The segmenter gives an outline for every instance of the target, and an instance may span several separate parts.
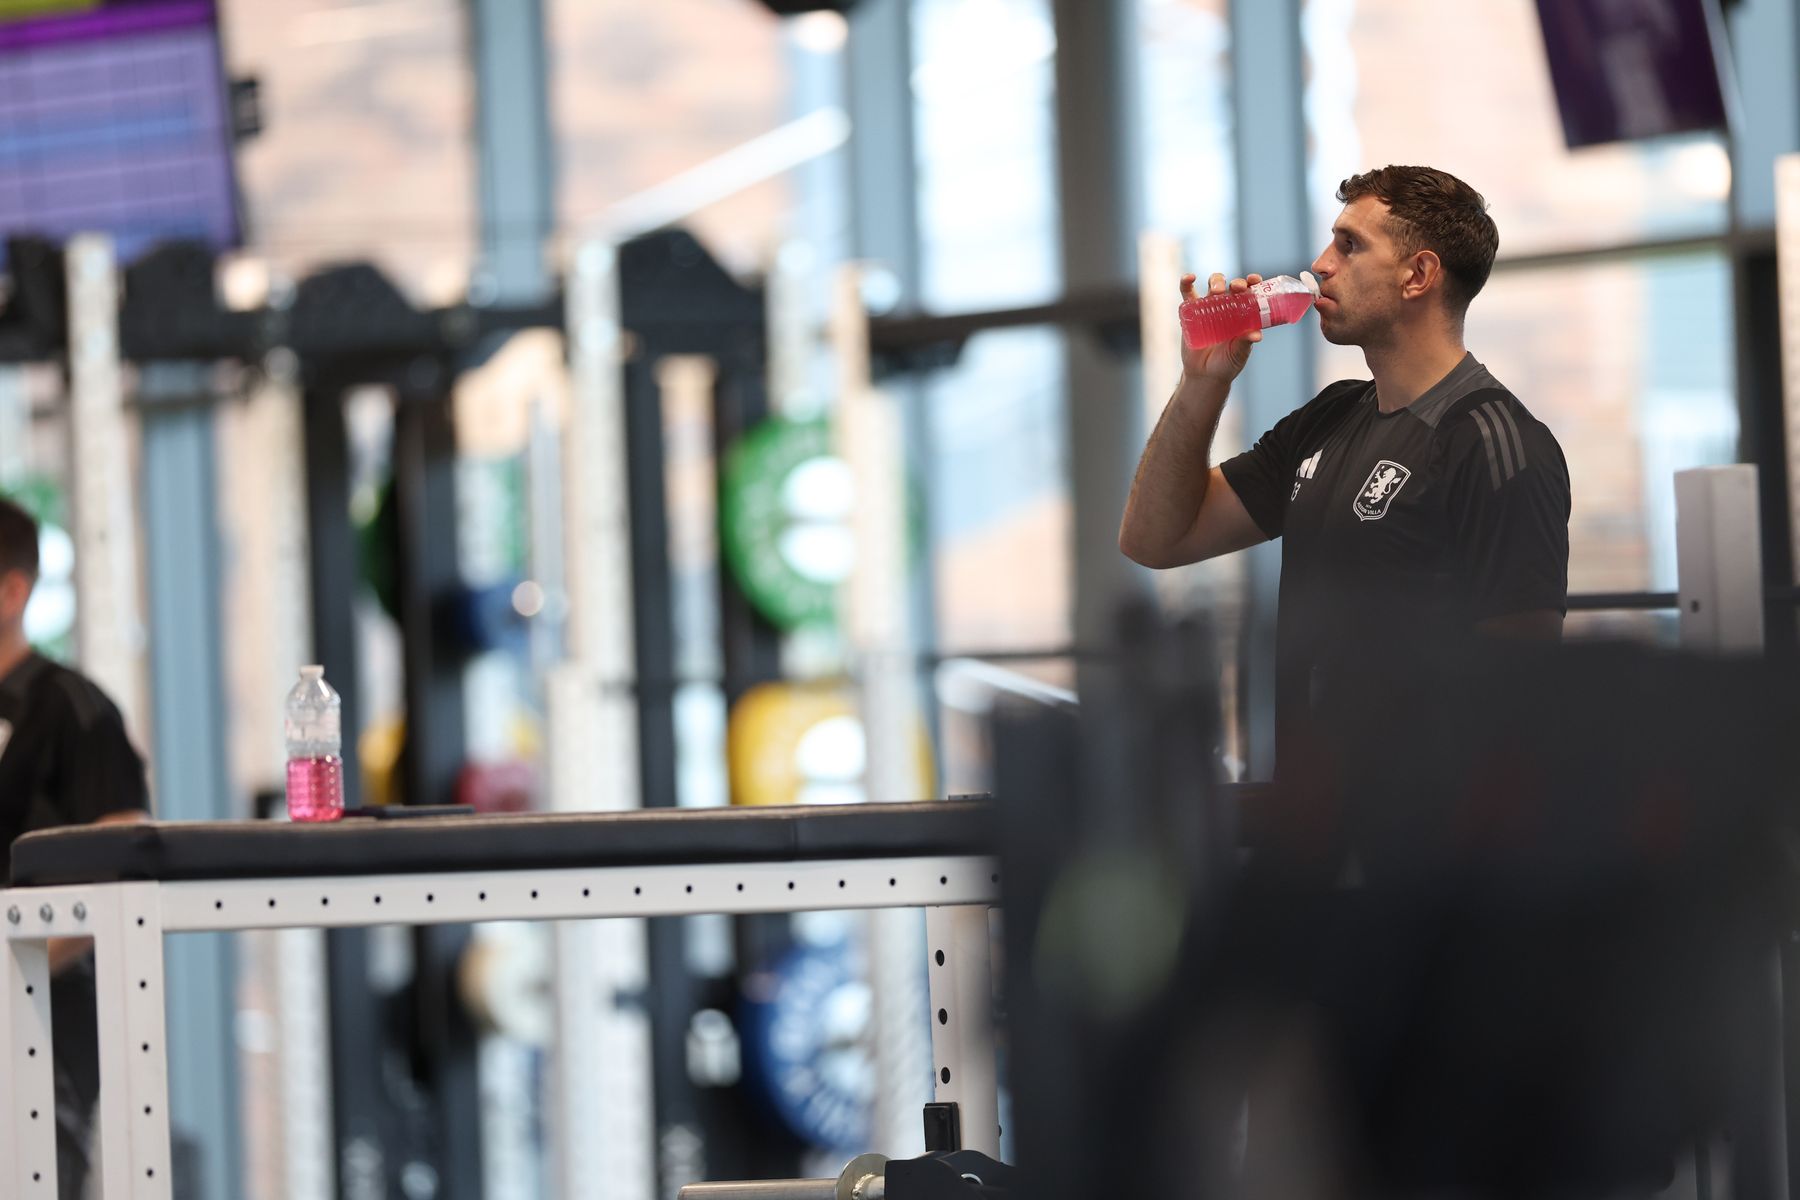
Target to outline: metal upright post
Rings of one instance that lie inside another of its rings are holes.
[[[1742,0],[1729,6],[1730,64],[1736,86],[1726,93],[1738,97],[1728,144],[1731,154],[1731,246],[1737,351],[1736,365],[1740,420],[1740,460],[1759,465],[1765,580],[1782,587],[1793,583],[1798,555],[1792,542],[1798,524],[1790,504],[1790,481],[1800,474],[1800,462],[1795,462],[1794,425],[1788,414],[1797,402],[1792,392],[1781,404],[1783,359],[1781,284],[1776,251],[1755,235],[1778,222],[1777,160],[1800,149],[1800,11],[1788,0]],[[1791,650],[1798,640],[1795,613],[1783,610],[1767,629],[1772,649]],[[1789,360],[1799,356],[1787,341]]]
[[[1241,270],[1266,273],[1294,270],[1312,259],[1306,164],[1307,129],[1299,88],[1269,84],[1305,78],[1305,63],[1300,34],[1302,0],[1234,0],[1229,11],[1234,62],[1241,65],[1233,76]],[[1278,547],[1265,545],[1247,551],[1249,590],[1240,667],[1251,777],[1270,778],[1274,760],[1275,621],[1280,559]],[[1315,352],[1309,338],[1272,339],[1257,348],[1253,363],[1233,386],[1233,404],[1240,407],[1244,441],[1251,441],[1314,394]]]
[[[906,596],[906,552],[901,417],[893,398],[877,390],[870,380],[867,319],[861,296],[859,268],[847,266],[840,273],[832,323],[840,383],[834,437],[854,477],[858,501],[852,525],[858,555],[844,595],[843,613],[867,749],[865,785],[869,794],[885,801],[919,796],[922,783],[917,776],[915,670]],[[916,1114],[924,1098],[922,1069],[929,1061],[926,994],[916,968],[927,947],[917,915],[896,911],[870,915],[870,981],[874,996],[873,1025],[876,1030],[874,1138],[881,1153],[903,1157],[923,1142]]]
[[[393,475],[399,530],[398,585],[407,729],[400,765],[406,804],[451,803],[466,747],[463,659],[449,648],[442,630],[441,603],[460,583],[456,537],[455,438],[450,399],[450,373],[445,364],[424,359],[413,364],[395,400]],[[442,925],[414,931],[413,1052],[429,1091],[436,1134],[431,1150],[442,1200],[480,1200],[482,1185],[477,1036],[456,987],[460,959],[471,938],[469,926]]]
[[[1764,647],[1764,576],[1758,515],[1760,504],[1757,467],[1744,464],[1688,470],[1676,473],[1678,584],[1681,642],[1685,650],[1718,654],[1760,654]],[[1745,1200],[1780,1200],[1790,1196],[1787,1081],[1784,1065],[1786,987],[1791,986],[1791,972],[1784,980],[1786,938],[1769,950],[1766,1001],[1752,1034],[1764,1049],[1755,1059],[1763,1071],[1737,1099],[1738,1124],[1730,1130],[1732,1194]]]
[[[475,110],[475,157],[481,221],[481,261],[469,286],[472,304],[537,304],[552,288],[544,256],[557,212],[543,0],[466,0]],[[530,1111],[487,1121],[477,1062],[484,1058],[499,1067],[490,1085],[529,1075],[529,1050],[496,1038],[481,1039],[455,1003],[451,982],[473,930],[452,927],[420,932],[421,1030],[455,1035],[428,1044],[428,1056],[436,1059],[437,1106],[446,1131],[443,1155],[448,1193],[511,1195],[521,1182],[504,1176],[502,1162],[525,1160],[536,1149],[517,1135],[529,1131]],[[433,737],[422,743],[437,765],[416,765],[416,774],[430,774],[411,800],[448,799],[448,778],[461,766],[472,721],[482,720],[482,709],[463,714],[475,694],[462,686],[467,663],[444,662],[430,671],[436,678],[414,686],[418,657],[409,652],[409,731],[430,715]],[[438,491],[454,492],[455,448],[448,411],[451,376],[414,414],[401,414],[401,433],[413,418],[428,450],[427,479],[439,479]],[[428,509],[431,524],[411,530],[431,537],[447,561],[435,578],[449,586],[456,582],[454,503]],[[513,1094],[510,1106],[531,1105],[532,1097]],[[420,684],[436,693],[436,702],[418,695]]]
[[[16,484],[29,466],[31,423],[24,368],[13,365],[0,365],[0,489]]]
[[[222,820],[247,815],[233,811],[227,774],[227,726],[221,612],[214,398],[209,363],[151,363],[139,371],[145,538],[158,817],[179,820]],[[199,1166],[198,1195],[235,1195],[243,1189],[243,1150],[240,1130],[234,1030],[236,1007],[235,943],[230,934],[180,940],[169,947],[170,1015],[169,1064],[175,1127],[195,1139]]]
[[[527,304],[543,299],[551,283],[545,260],[546,242],[555,225],[555,152],[549,113],[549,77],[543,0],[469,0],[470,46],[474,67],[482,254],[483,298],[506,304]]]
[[[73,482],[72,529],[76,549],[75,574],[78,599],[77,648],[82,668],[122,710],[129,732],[141,739],[145,729],[143,706],[143,629],[138,613],[137,514],[128,482],[133,474],[129,451],[118,328],[119,284],[111,241],[105,235],[84,235],[70,240],[66,253],[69,312],[70,444]]]
[[[848,105],[855,133],[850,142],[852,256],[886,273],[897,286],[894,304],[900,312],[919,307],[922,275],[916,137],[912,83],[914,38],[911,0],[864,0],[851,13],[846,53]],[[884,387],[900,408],[908,479],[924,485],[929,479],[933,458],[932,418],[920,380],[902,376],[884,381]],[[910,569],[908,600],[914,645],[933,648],[937,640],[935,564],[927,552]],[[931,487],[920,487],[921,523],[931,529]],[[929,668],[921,667],[920,691],[930,688]],[[785,403],[778,389],[773,398],[778,410]]]
[[[527,305],[544,301],[553,286],[545,254],[555,221],[555,143],[551,124],[546,18],[544,0],[466,0],[473,71],[481,256],[470,294],[472,304]],[[460,1073],[461,1106],[482,1113],[480,1135],[463,1139],[470,1147],[481,1147],[488,1200],[529,1194],[530,1186],[505,1164],[531,1161],[540,1151],[530,1135],[540,1098],[506,1085],[534,1072],[533,1050],[498,1036],[483,1036],[479,1055],[494,1068],[478,1092],[473,1059]],[[534,448],[528,460],[534,517],[542,515],[546,494],[540,470],[553,451],[534,412]],[[465,931],[444,944],[441,969],[454,969],[451,953],[460,954],[470,937]],[[480,708],[470,709],[471,730],[478,738],[490,719]],[[554,631],[537,637],[533,665],[543,665],[540,652],[557,640]],[[521,679],[516,687],[523,694],[530,686]],[[477,1035],[466,1034],[471,1050]]]
[[[302,404],[312,654],[342,698],[344,800],[349,808],[361,805],[361,775],[358,765],[356,734],[361,728],[359,670],[353,601],[358,587],[356,543],[349,512],[350,461],[341,380],[303,380]],[[380,1194],[397,1180],[408,1144],[399,1114],[388,1101],[382,1065],[386,1038],[380,1016],[371,1003],[366,929],[346,928],[326,932],[324,953],[331,1017],[329,1029],[332,1139],[335,1159],[331,1166],[339,1195]]]
[[[1674,475],[1681,643],[1686,649],[1719,653],[1757,653],[1764,646],[1764,616],[1761,547],[1758,514],[1758,472],[1756,466],[1743,464],[1683,470]]]
[[[549,682],[547,756],[551,806],[560,810],[637,808],[641,799],[632,577],[632,546],[618,257],[612,246],[592,242],[577,250],[569,277],[567,322],[572,380],[564,440],[565,577],[568,597],[567,661],[552,672]],[[650,1031],[639,997],[649,978],[644,921],[621,919],[585,925],[566,923],[556,930],[556,1063],[552,1112],[553,1173],[558,1200],[650,1200],[656,1189]]]
[[[1067,291],[1131,287],[1137,271],[1137,241],[1145,213],[1137,96],[1139,31],[1136,0],[1056,0],[1056,110],[1063,283]],[[1144,439],[1140,360],[1108,348],[1091,330],[1067,334],[1068,419],[1074,537],[1074,645],[1098,648],[1112,643],[1117,615],[1125,604],[1149,596],[1149,576],[1117,550],[1118,526]],[[1077,693],[1098,683],[1090,668],[1077,664]]]

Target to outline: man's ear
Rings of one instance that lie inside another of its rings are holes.
[[[1402,285],[1402,295],[1409,300],[1424,296],[1432,289],[1441,285],[1443,272],[1441,258],[1432,250],[1419,250],[1405,260],[1406,271]]]

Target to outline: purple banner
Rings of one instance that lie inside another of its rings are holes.
[[[1566,142],[1569,148],[1726,127],[1727,111],[1721,77],[1716,0],[1537,0],[1540,21]]]
[[[199,239],[223,249],[239,239],[233,163],[233,131],[212,0],[114,0],[104,8],[0,23],[0,236],[33,234],[59,241],[81,231],[112,234],[122,260],[128,262],[157,241],[173,238]]]
[[[0,54],[72,42],[95,41],[216,24],[215,0],[161,0],[147,3],[111,3],[99,8],[76,13],[43,15],[11,20],[0,19]]]

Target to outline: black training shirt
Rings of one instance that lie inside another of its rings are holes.
[[[33,653],[0,680],[0,880],[9,877],[11,843],[23,833],[50,827],[90,823],[109,814],[148,807],[144,764],[128,739],[119,710],[95,685],[77,672]]]
[[[1276,424],[1252,449],[1221,464],[1221,471],[1261,531],[1284,542],[1277,625],[1277,764],[1295,729],[1335,686],[1354,688],[1355,679],[1334,677],[1333,661],[1366,652],[1370,638],[1463,638],[1484,618],[1537,610],[1566,611],[1570,488],[1566,463],[1555,437],[1470,354],[1448,375],[1407,408],[1383,414],[1370,380],[1340,381]]]

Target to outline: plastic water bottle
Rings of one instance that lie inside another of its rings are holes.
[[[312,665],[300,669],[300,679],[287,698],[285,714],[287,761],[286,794],[290,819],[305,822],[333,821],[342,816],[344,807],[341,749],[341,698],[324,680],[322,666]]]
[[[1297,322],[1311,308],[1319,293],[1318,280],[1309,272],[1304,271],[1297,277],[1284,275],[1264,280],[1241,293],[1203,294],[1181,303],[1179,312],[1185,343],[1191,349],[1198,349],[1228,341],[1271,326]]]

